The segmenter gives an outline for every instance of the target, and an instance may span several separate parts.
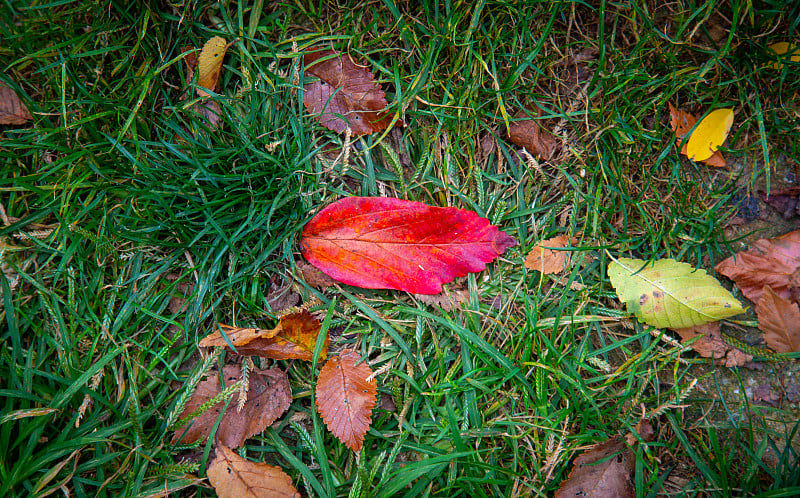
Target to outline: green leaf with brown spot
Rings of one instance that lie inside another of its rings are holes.
[[[636,316],[640,321],[656,327],[685,328],[715,321],[742,313],[744,310],[740,302],[714,278],[701,269],[695,269],[691,265],[670,259],[663,259],[648,263],[638,259],[620,258],[609,264],[608,275],[621,301],[625,303],[628,311]]]

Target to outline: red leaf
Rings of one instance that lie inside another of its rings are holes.
[[[763,201],[770,205],[779,211],[784,219],[789,219],[800,214],[800,186],[795,186],[784,189],[771,191],[768,196],[764,191],[758,191]]]
[[[336,280],[351,285],[367,288],[388,288],[420,294],[435,294],[441,292],[442,284],[469,273],[483,270],[488,263],[518,242],[471,211],[452,208],[431,207],[422,203],[391,198],[349,197],[329,205],[317,214],[304,228],[301,243],[303,254],[309,262]]]
[[[758,326],[764,333],[764,338],[768,346],[779,353],[800,352],[800,310],[796,304],[775,294],[769,286],[765,286],[757,308]]]
[[[761,239],[755,242],[752,248],[744,252],[740,252],[717,264],[716,270],[734,281],[748,299],[754,303],[758,303],[761,298],[764,286],[768,286],[780,297],[800,302],[800,230],[772,239]]]
[[[385,95],[371,73],[363,66],[356,64],[349,55],[341,55],[333,50],[315,50],[304,54],[304,63],[306,70],[306,76],[314,76],[320,79],[304,85],[303,105],[311,112],[319,115],[319,120],[322,125],[338,133],[344,132],[349,125],[354,135],[365,135],[386,129],[391,123],[391,116],[382,112],[387,106]]]
[[[281,469],[261,462],[253,462],[241,457],[224,445],[219,445],[216,449],[214,459],[210,462],[207,472],[208,477],[217,494],[221,498],[300,498],[300,495],[293,486],[291,478]]]
[[[354,352],[346,352],[330,359],[321,369],[317,382],[317,408],[329,430],[349,448],[356,452],[361,449],[365,435],[371,423],[371,413],[376,403],[377,388],[375,380],[367,381],[373,371],[364,363],[356,365],[361,356]]]
[[[292,393],[286,372],[275,368],[267,370],[254,370],[249,373],[249,386],[246,401],[241,411],[237,410],[238,393],[233,395],[217,430],[217,438],[222,444],[234,448],[241,446],[248,438],[263,431],[287,410],[291,403]],[[200,439],[206,439],[224,406],[224,402],[219,402],[207,411],[193,419],[188,430],[180,429],[175,432],[172,443],[190,444]],[[199,383],[194,393],[186,405],[181,418],[188,416],[221,391],[218,372]],[[223,373],[226,387],[232,385],[242,377],[239,365],[225,366]]]

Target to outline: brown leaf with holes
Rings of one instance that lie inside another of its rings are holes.
[[[797,304],[777,295],[769,286],[765,286],[762,291],[762,296],[757,305],[758,328],[764,332],[764,339],[770,348],[779,353],[800,352],[800,309]]]
[[[455,309],[461,309],[462,305],[469,300],[469,291],[463,288],[450,290],[445,288],[441,293],[435,294],[414,294],[414,298],[421,302],[431,306],[436,306],[441,307],[444,311],[449,312]]]
[[[754,303],[759,303],[765,286],[769,286],[778,296],[800,304],[800,229],[772,239],[761,239],[755,242],[749,250],[737,253],[716,265],[716,270],[734,281],[745,296]]]
[[[0,80],[0,124],[21,125],[33,119],[27,108],[22,102],[14,90]]]
[[[303,311],[282,317],[279,325],[281,330],[275,336],[267,338],[257,338],[242,346],[237,346],[238,353],[244,355],[253,355],[266,358],[281,359],[298,359],[308,361],[312,361],[317,338],[321,330],[321,323],[307,311]],[[330,337],[326,334],[320,355],[320,359],[326,359]]]
[[[568,477],[562,484],[555,494],[555,498],[566,498],[576,496],[581,496],[587,498],[625,498],[635,496],[634,487],[630,477],[634,470],[635,458],[630,446],[640,443],[639,439],[631,434],[625,438],[617,437],[596,444],[575,459]],[[635,428],[644,442],[653,441],[654,431],[650,423],[642,419]]]
[[[697,118],[692,114],[688,112],[676,109],[670,102],[668,104],[670,115],[670,126],[675,132],[678,139],[683,139],[697,122]],[[697,162],[702,162],[712,167],[727,168],[726,162],[721,152],[717,150],[707,159]],[[680,153],[688,157],[687,150],[687,146],[688,140],[684,140],[680,152]]]
[[[286,372],[276,368],[265,370],[254,369],[249,372],[249,384],[246,401],[241,411],[237,410],[239,392],[234,394],[221,420],[216,434],[219,442],[227,446],[235,448],[243,445],[246,439],[265,430],[286,411],[291,403],[292,393]],[[177,429],[172,439],[172,444],[188,444],[207,438],[225,405],[223,400],[191,421],[190,426]],[[180,418],[186,417],[221,392],[218,372],[200,382],[185,407]],[[226,388],[241,379],[241,370],[238,364],[224,367],[223,375]]]
[[[795,186],[784,189],[771,191],[768,196],[765,191],[759,191],[762,200],[779,211],[784,219],[789,219],[796,216],[800,216],[800,186]]]
[[[545,131],[540,125],[538,120],[531,117],[529,117],[535,113],[520,111],[514,116],[515,120],[509,123],[509,139],[517,146],[526,149],[529,153],[546,161],[554,158],[557,152],[558,147],[558,143],[554,136]],[[542,109],[538,109],[537,117],[541,117],[544,113]]]
[[[220,498],[297,498],[301,496],[293,485],[291,478],[280,468],[260,462],[253,462],[241,457],[229,448],[223,445],[217,445],[215,458],[210,462],[207,472],[208,477],[211,484]]]
[[[358,353],[350,351],[330,359],[322,368],[317,381],[316,396],[317,409],[331,432],[350,449],[357,452],[361,449],[366,433],[371,423],[371,415],[376,403],[377,386],[375,379],[367,380],[373,372],[365,362],[355,365],[361,359]]]
[[[554,249],[555,248],[564,248],[571,244],[575,244],[578,240],[573,238],[571,242],[569,237],[565,235],[559,235],[552,238],[539,242],[528,254],[524,264],[527,269],[539,271],[544,274],[550,274],[559,273],[564,270],[570,259],[571,252]]]
[[[386,129],[391,123],[393,117],[384,111],[387,106],[385,94],[378,83],[374,81],[374,76],[366,67],[355,63],[349,55],[332,50],[315,50],[304,53],[305,78],[319,78],[304,85],[303,105],[312,113],[318,114],[318,120],[323,126],[341,134],[349,127],[354,135],[366,135]]]
[[[746,353],[724,342],[722,339],[719,322],[712,322],[697,326],[685,328],[673,329],[681,336],[683,345],[695,337],[702,336],[689,346],[704,358],[713,358],[719,361],[729,368],[737,366],[742,366],[749,362],[753,359],[752,355]]]

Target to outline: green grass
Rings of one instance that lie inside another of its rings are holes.
[[[385,195],[470,209],[500,225],[520,242],[485,272],[463,279],[470,301],[448,313],[399,292],[333,288],[321,294],[299,286],[304,303],[317,296],[336,336],[334,347],[352,346],[368,356],[373,369],[389,366],[378,378],[380,396],[395,400],[396,411],[376,410],[364,449],[358,457],[329,434],[311,404],[316,370],[305,362],[276,362],[289,371],[295,397],[288,414],[243,449],[246,457],[283,467],[303,495],[338,496],[550,496],[569,473],[573,458],[589,445],[632,430],[644,411],[656,427],[657,440],[637,448],[635,482],[639,495],[672,494],[796,494],[800,478],[792,447],[775,446],[781,468],[764,464],[764,451],[782,436],[755,417],[729,427],[691,425],[681,406],[696,399],[690,387],[699,358],[655,337],[638,323],[622,328],[622,312],[605,275],[609,254],[649,258],[671,257],[710,269],[729,249],[724,230],[738,185],[773,184],[776,157],[798,158],[798,64],[775,71],[764,47],[798,30],[796,3],[623,3],[592,6],[582,3],[422,2],[418,8],[395,2],[304,3],[276,6],[260,1],[229,4],[97,2],[7,2],[0,9],[2,79],[19,90],[36,118],[31,126],[0,128],[0,200],[7,216],[0,229],[1,320],[0,496],[26,496],[66,492],[76,496],[145,496],[172,491],[214,495],[203,478],[212,447],[174,448],[169,430],[190,377],[203,369],[196,344],[217,322],[274,326],[269,285],[288,284],[299,253],[298,232],[317,208],[344,195]],[[369,63],[406,126],[393,136],[379,134],[358,139],[346,165],[323,157],[324,148],[345,139],[320,127],[300,102],[299,50],[318,45],[333,46]],[[736,106],[736,125],[725,153],[729,162],[755,166],[715,172],[675,155],[666,102],[704,112],[713,107]],[[187,85],[180,47],[199,46],[213,35],[241,39],[228,51],[218,96],[224,123],[214,132],[179,99]],[[570,152],[547,165],[524,161],[506,137],[506,125],[518,109],[538,104]],[[563,281],[523,269],[524,256],[537,241],[559,233],[579,236],[581,248]],[[598,51],[582,93],[560,86],[571,57],[588,48]],[[174,297],[187,297],[185,310],[174,307]]]

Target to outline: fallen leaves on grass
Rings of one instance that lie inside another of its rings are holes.
[[[526,149],[529,153],[539,157],[543,160],[549,160],[555,157],[558,147],[558,143],[554,136],[546,132],[540,125],[536,119],[529,117],[535,113],[520,111],[514,117],[516,119],[509,124],[509,137],[512,142],[519,147]],[[543,114],[543,110],[539,108],[536,117],[541,117]]]
[[[621,301],[625,302],[629,313],[633,313],[643,322],[656,327],[683,328],[720,320],[743,312],[742,304],[714,278],[701,269],[695,269],[691,265],[670,259],[657,260],[651,263],[636,259],[620,258],[608,265],[608,275]]]
[[[302,311],[281,317],[278,326],[274,329],[241,329],[221,325],[235,347],[238,354],[245,355],[251,355],[275,359],[298,359],[308,361],[312,361],[317,338],[321,330],[321,323],[307,311]],[[205,347],[220,346],[230,349],[219,331],[201,340],[200,345]],[[324,359],[327,355],[330,338],[326,335],[319,359]]]
[[[571,243],[575,244],[575,240],[570,241],[569,237],[565,235],[559,235],[552,238],[539,242],[528,254],[524,263],[525,268],[538,271],[544,274],[553,274],[562,272],[568,263],[571,253],[568,251],[559,250],[556,248],[565,248]]]
[[[800,62],[800,47],[789,42],[777,42],[767,47],[768,51],[771,52],[773,57],[779,59],[777,62],[773,63],[772,68],[776,70],[780,70],[785,66],[784,62],[788,60],[792,62]]]
[[[27,108],[22,102],[14,90],[0,80],[0,124],[21,125],[28,121],[34,119]]]
[[[779,211],[784,219],[789,219],[795,216],[800,216],[800,185],[779,190],[771,191],[768,196],[764,191],[759,191],[762,200]]]
[[[364,66],[356,64],[350,56],[333,50],[313,50],[305,53],[303,60],[306,78],[317,77],[317,80],[304,84],[303,104],[311,112],[318,115],[320,124],[338,133],[342,133],[349,127],[354,135],[365,135],[386,129],[391,124],[392,116],[382,111],[388,106],[384,93],[379,84],[374,81],[374,75]]]
[[[556,498],[566,498],[576,496],[591,498],[626,498],[636,496],[631,478],[635,464],[635,457],[630,447],[638,442],[634,436],[627,438],[617,437],[598,443],[575,459],[568,477],[556,492]],[[638,424],[637,429],[642,439],[646,442],[652,441],[654,432],[652,427],[648,422],[643,420]]]
[[[229,448],[223,445],[217,445],[214,459],[210,462],[207,473],[210,482],[217,494],[221,498],[300,498],[300,495],[294,487],[290,477],[279,468],[260,462],[255,462],[242,458]]]
[[[758,303],[762,296],[764,287],[769,286],[779,297],[800,303],[800,229],[772,239],[761,239],[755,242],[751,248],[746,251],[737,253],[717,264],[716,271],[733,280],[745,296],[754,303]]]
[[[455,309],[460,309],[463,303],[467,302],[469,298],[469,291],[463,288],[458,288],[456,289],[444,289],[440,294],[415,294],[414,297],[421,302],[433,306],[441,307],[444,311],[449,312]]]
[[[417,294],[436,294],[441,292],[442,284],[472,272],[478,272],[508,248],[517,244],[515,240],[473,212],[461,209],[434,207],[422,203],[391,198],[349,197],[329,205],[322,210],[304,227],[301,243],[302,252],[309,262],[334,279],[349,285],[367,288],[381,288],[401,290]]]
[[[361,355],[354,352],[346,352],[332,358],[322,367],[317,381],[316,398],[317,408],[329,430],[349,448],[357,452],[361,449],[365,435],[371,423],[371,414],[376,402],[377,387],[375,380],[367,380],[372,374],[372,370],[363,362],[357,365]]]
[[[198,56],[192,47],[186,47],[182,49],[184,53],[188,52],[184,59],[187,69],[187,80],[192,81],[196,69],[198,74],[196,93],[200,100],[189,105],[189,110],[201,116],[209,130],[215,130],[219,125],[221,117],[221,107],[215,100],[208,98],[210,95],[207,90],[216,91],[221,73],[224,56],[229,46],[222,37],[213,37],[206,42],[198,57]],[[181,99],[185,99],[188,95],[184,94]]]
[[[670,115],[670,126],[676,134],[677,138],[682,139],[688,134],[697,121],[696,117],[690,113],[677,109],[668,103]],[[712,153],[706,158],[702,159],[695,157],[694,160],[703,162],[710,166],[723,168],[727,166],[724,158],[720,152],[714,148]],[[689,143],[693,141],[691,137],[689,140],[684,140],[680,152],[688,157],[692,159],[689,153]],[[699,146],[702,150],[703,144],[702,135],[697,133],[700,128],[700,125],[691,136],[696,138],[694,144],[700,144]],[[706,146],[711,147],[712,142],[709,140]],[[705,125],[703,125],[704,129],[712,122],[710,121]],[[725,132],[725,137],[730,127],[728,124],[728,128]],[[723,139],[716,146],[724,142],[724,136]],[[732,110],[731,112],[731,124],[732,122]]]
[[[318,269],[312,265],[303,261],[295,261],[295,265],[300,277],[309,285],[318,289],[324,289],[335,284],[335,281]]]
[[[252,370],[249,374],[249,384],[246,402],[240,411],[236,409],[239,393],[234,393],[228,407],[217,429],[217,439],[223,445],[234,448],[241,446],[248,438],[263,431],[287,410],[291,403],[292,393],[286,372],[274,368],[267,370]],[[171,443],[189,444],[208,437],[221,412],[225,405],[225,401],[220,401],[193,419],[189,428],[176,430]],[[193,413],[222,392],[218,371],[200,383],[187,403],[180,418],[184,418]],[[223,376],[225,387],[229,387],[241,379],[241,369],[237,364],[224,367]]]
[[[746,353],[724,342],[722,338],[719,321],[686,328],[679,328],[673,329],[680,335],[682,344],[686,344],[697,336],[701,337],[688,345],[704,358],[712,358],[719,361],[727,367],[730,368],[744,365],[753,359],[752,355]]]
[[[757,312],[759,327],[764,333],[764,339],[770,348],[779,353],[800,352],[800,310],[797,304],[778,296],[769,286],[765,286],[762,291],[762,296],[758,303]]]

